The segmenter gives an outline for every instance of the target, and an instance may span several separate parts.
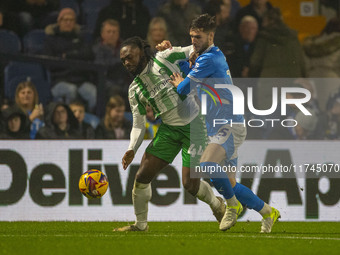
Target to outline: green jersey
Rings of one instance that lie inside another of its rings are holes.
[[[133,115],[146,115],[146,106],[149,105],[153,110],[156,116],[160,116],[165,124],[175,126],[183,126],[191,122],[197,115],[199,111],[199,108],[194,98],[194,94],[190,94],[186,96],[179,95],[175,87],[170,82],[170,75],[175,72],[182,73],[178,65],[179,61],[184,61],[188,59],[192,46],[183,48],[181,47],[174,47],[168,50],[156,54],[155,58],[149,61],[149,62],[145,69],[137,76],[135,78],[129,88],[129,99],[131,108]]]

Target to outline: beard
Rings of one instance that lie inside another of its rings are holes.
[[[140,59],[140,60],[135,70],[134,71],[130,71],[130,72],[133,76],[137,76],[139,74],[143,71],[147,64],[147,60],[145,56],[142,56]]]
[[[201,55],[209,46],[209,42],[207,42],[203,45],[202,46],[199,50],[195,51],[200,54],[198,55]]]

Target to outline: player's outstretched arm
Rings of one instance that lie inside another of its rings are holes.
[[[159,51],[163,51],[167,49],[172,48],[171,42],[167,40],[163,40],[165,41],[162,41],[162,43],[156,45],[155,48]]]
[[[122,160],[123,169],[126,170],[127,168],[131,163],[134,158],[135,153],[134,152],[133,150],[130,150],[126,151],[126,152],[123,157]]]

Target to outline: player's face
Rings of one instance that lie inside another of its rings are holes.
[[[209,46],[210,45],[209,41],[210,33],[206,33],[201,30],[190,30],[190,34],[191,40],[194,50],[200,54],[204,52]]]
[[[136,75],[140,73],[146,65],[146,60],[144,64],[143,62],[142,53],[140,49],[138,47],[130,46],[132,45],[127,45],[122,48],[120,52],[120,58],[122,62],[122,63],[127,70],[134,75]]]
[[[21,89],[18,94],[18,99],[20,104],[23,105],[31,106],[32,107],[34,103],[34,93],[32,89],[28,87]]]
[[[70,107],[74,115],[80,123],[82,122],[85,116],[85,111],[84,107],[83,107],[79,105],[70,105]]]

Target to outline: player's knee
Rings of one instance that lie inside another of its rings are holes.
[[[140,183],[144,183],[146,184],[151,182],[152,178],[146,174],[142,172],[139,171],[136,173],[135,180]]]

